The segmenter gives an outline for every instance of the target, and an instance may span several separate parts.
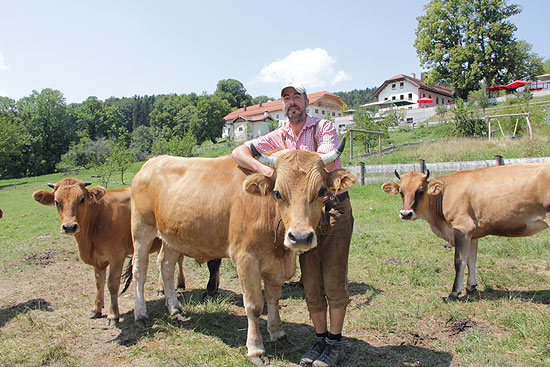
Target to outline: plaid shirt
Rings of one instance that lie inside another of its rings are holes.
[[[334,125],[331,121],[312,117],[307,114],[306,122],[297,137],[294,133],[288,122],[284,126],[258,138],[249,141],[245,143],[249,148],[252,143],[260,153],[280,148],[285,148],[293,150],[300,150],[315,151],[315,144],[313,135],[314,127],[317,123],[315,138],[317,142],[317,152],[322,153],[327,153],[337,148],[340,143],[340,141]],[[333,170],[338,169],[342,167],[339,157],[334,163]]]

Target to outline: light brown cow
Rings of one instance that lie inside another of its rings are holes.
[[[217,258],[229,257],[234,262],[243,290],[244,305],[248,320],[247,348],[249,358],[256,363],[265,360],[265,351],[259,327],[259,319],[264,303],[261,288],[263,278],[268,311],[268,331],[273,342],[285,336],[278,310],[282,284],[292,277],[296,268],[296,252],[305,252],[317,246],[316,230],[322,213],[323,198],[328,189],[337,191],[349,188],[357,180],[352,172],[341,169],[328,173],[323,167],[336,159],[343,149],[344,141],[336,151],[322,155],[304,151],[290,151],[275,158],[256,153],[258,159],[275,168],[271,177],[251,173],[239,167],[230,156],[211,159],[161,156],[149,160],[134,177],[132,184],[132,231],[135,247],[133,262],[136,287],[135,318],[137,326],[145,327],[147,312],[143,293],[149,250],[152,240],[158,235],[166,242],[165,259],[161,266],[165,287],[168,310],[172,316],[181,313],[173,286],[173,270],[176,256],[180,252],[201,262]]]
[[[480,169],[460,171],[428,180],[429,175],[415,172],[406,173],[401,176],[395,172],[401,183],[387,182],[381,188],[391,195],[401,194],[404,203],[399,217],[406,220],[423,219],[429,223],[432,231],[439,237],[446,240],[455,247],[454,261],[455,269],[455,279],[449,299],[457,299],[462,292],[465,267],[468,266],[467,291],[468,295],[475,291],[477,286],[476,273],[476,266],[478,239],[488,235],[511,237],[529,236],[545,229],[550,225],[550,164],[519,164],[517,165],[488,167]]]
[[[74,235],[78,245],[80,259],[85,263],[94,267],[97,291],[93,309],[90,318],[101,318],[104,305],[104,294],[106,278],[106,269],[109,264],[109,276],[107,284],[110,293],[111,301],[108,317],[109,323],[118,321],[120,316],[118,304],[118,294],[123,266],[126,258],[133,254],[133,248],[130,229],[130,206],[131,188],[108,190],[98,186],[90,188],[86,188],[90,183],[73,178],[65,178],[55,184],[48,184],[54,191],[39,190],[33,193],[33,198],[40,203],[46,205],[56,205],[61,221],[61,232],[70,235]],[[207,294],[212,295],[217,292],[219,281],[218,269],[211,270],[211,278]],[[185,282],[182,270],[182,257],[179,257],[178,287],[185,288]],[[163,257],[160,239],[155,239],[150,252],[161,251],[159,258]],[[162,289],[162,283],[159,275],[159,293]],[[132,278],[128,278],[124,291]]]

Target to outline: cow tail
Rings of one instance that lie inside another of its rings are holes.
[[[133,277],[133,271],[132,258],[133,257],[129,256],[129,260],[128,262],[125,270],[121,277],[123,283],[125,283],[120,295],[122,295],[128,288],[129,287]]]

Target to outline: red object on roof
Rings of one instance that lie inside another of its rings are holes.
[[[419,99],[418,98],[417,103],[432,103],[435,101],[431,98],[424,97]]]
[[[514,80],[516,81],[509,83],[511,84],[506,85],[505,87],[509,89],[516,89],[516,88],[524,86],[528,84],[530,84],[532,83],[527,81],[521,80]]]
[[[506,89],[506,86],[501,84],[496,84],[498,85],[494,85],[487,88],[487,90],[491,91],[502,90]]]

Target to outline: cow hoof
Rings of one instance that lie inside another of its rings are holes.
[[[90,319],[95,319],[102,318],[102,314],[101,312],[93,311],[92,311],[89,316]]]
[[[179,291],[183,291],[187,288],[186,287],[185,283],[181,283],[183,284],[178,284],[177,286],[177,290]]]
[[[269,365],[269,360],[267,356],[263,355],[259,356],[248,356],[248,359],[256,366],[261,367]]]
[[[208,293],[209,292],[204,292],[202,296],[202,302],[205,302],[209,300],[213,300],[216,299],[219,294],[220,293],[216,292],[212,294]]]
[[[460,300],[459,299],[458,294],[452,293],[447,297],[446,301],[448,302],[452,302]]]
[[[175,316],[180,315],[182,314],[182,310],[178,307],[175,308],[171,310],[170,311],[170,316],[174,317]]]
[[[113,318],[108,318],[108,326],[116,326],[119,322],[120,321],[119,317],[115,317]]]
[[[157,295],[158,297],[163,296],[164,296],[164,290],[157,290]]]
[[[135,319],[134,323],[137,328],[141,330],[144,330],[148,328],[148,319],[146,318],[141,318],[136,320]]]

